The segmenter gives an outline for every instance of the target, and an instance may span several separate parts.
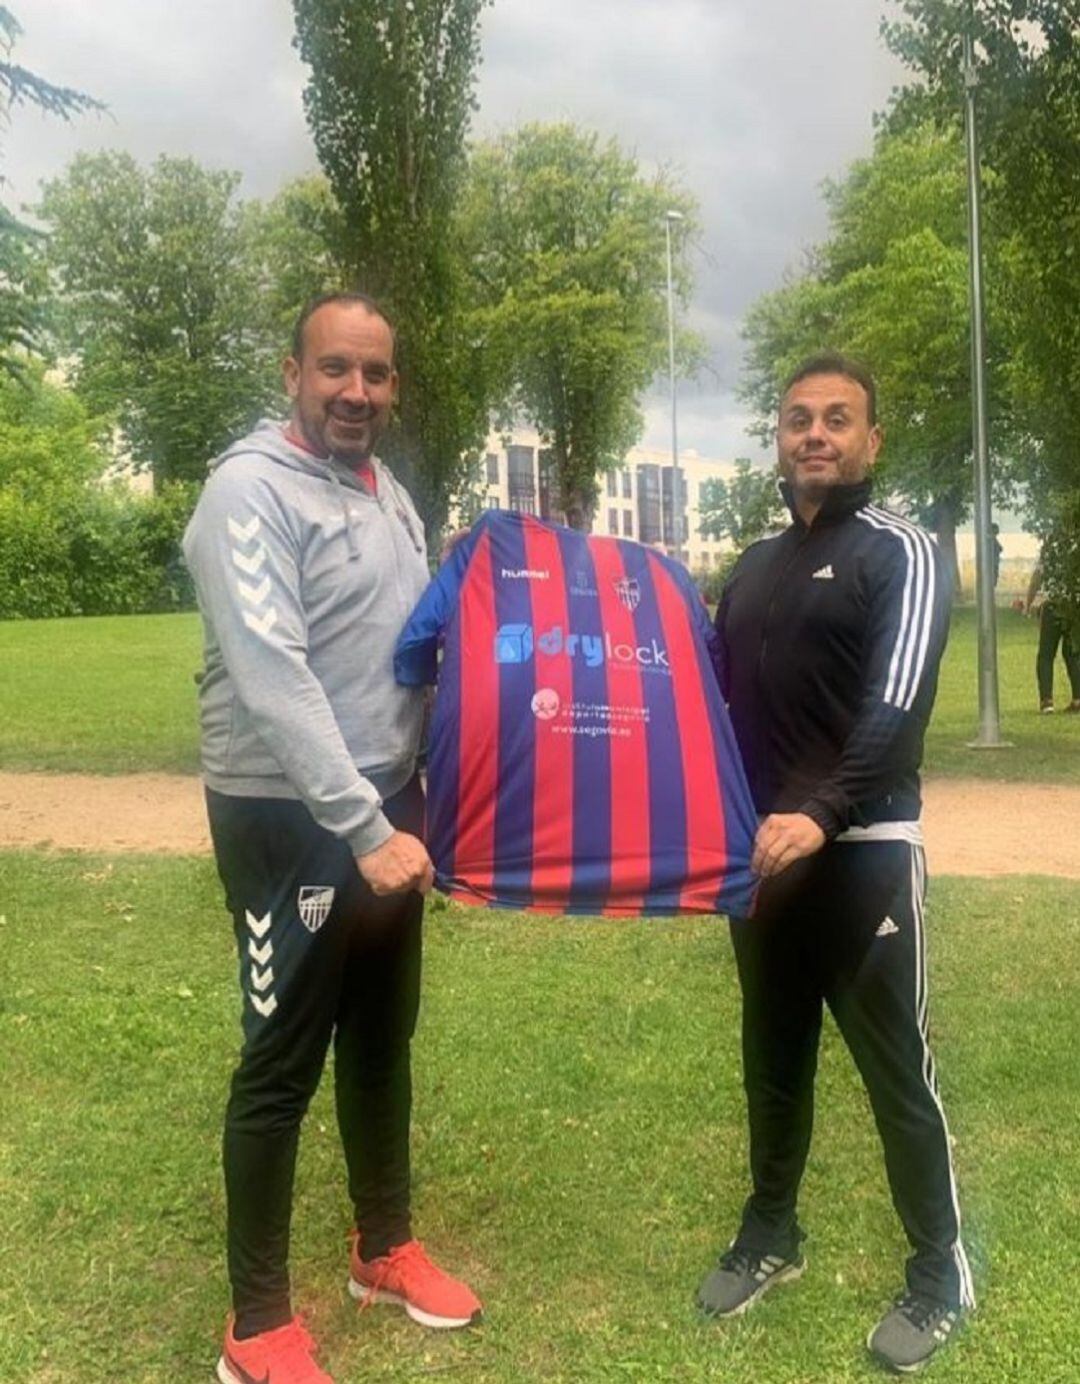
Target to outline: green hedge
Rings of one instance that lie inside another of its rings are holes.
[[[76,487],[52,489],[31,498],[13,488],[0,489],[0,619],[163,612],[189,608],[194,604],[193,587],[180,557],[180,539],[198,493],[195,486],[174,484],[152,497],[139,497],[122,488]]]

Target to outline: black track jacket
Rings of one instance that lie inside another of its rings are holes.
[[[948,627],[952,587],[936,546],[918,526],[871,503],[869,483],[834,487],[809,528],[793,511],[793,524],[779,535],[755,543],[740,556],[726,585],[717,613],[719,674],[758,812],[805,812],[832,838],[849,828],[917,821],[920,812],[919,763]]]

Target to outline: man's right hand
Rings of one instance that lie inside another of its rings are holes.
[[[383,844],[372,851],[356,857],[357,869],[376,895],[385,895],[416,890],[423,894],[429,892],[434,882],[433,866],[424,844],[417,837],[396,830]]]

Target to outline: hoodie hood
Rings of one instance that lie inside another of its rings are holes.
[[[350,560],[357,560],[360,552],[350,507],[343,491],[359,492],[367,499],[371,494],[349,465],[333,457],[321,458],[289,440],[283,423],[270,419],[261,419],[250,433],[236,441],[208,462],[208,473],[212,475],[234,457],[260,455],[290,470],[324,479],[332,486],[346,523]],[[412,505],[406,493],[386,466],[374,455],[368,460],[375,478],[376,493],[389,499],[418,552],[423,550],[422,536],[412,518]]]

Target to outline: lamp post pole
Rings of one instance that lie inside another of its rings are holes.
[[[669,209],[665,214],[666,249],[667,253],[667,298],[671,429],[672,479],[672,531],[671,536],[676,560],[682,560],[682,516],[680,510],[680,475],[677,418],[677,392],[675,362],[675,334],[672,235],[672,224],[686,219],[680,211]],[[663,542],[663,496],[661,487],[661,533]]]
[[[979,730],[970,748],[1006,748],[1001,738],[994,593],[985,361],[985,332],[981,225],[980,166],[975,99],[978,80],[970,25],[963,38],[963,63],[967,160],[971,327],[971,367],[972,387],[977,611]]]

